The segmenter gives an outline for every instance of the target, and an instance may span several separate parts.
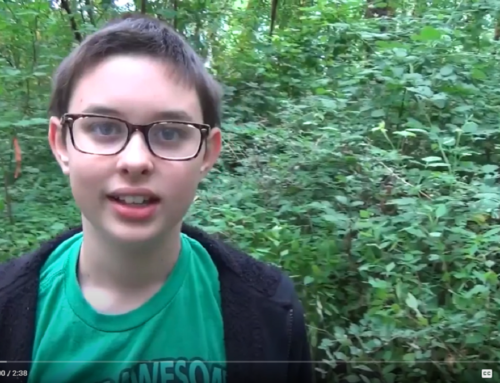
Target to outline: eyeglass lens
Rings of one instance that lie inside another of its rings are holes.
[[[82,117],[74,121],[73,126],[73,138],[78,149],[88,153],[105,155],[109,155],[117,153],[126,145],[129,130],[125,122],[105,117]],[[174,159],[187,158],[196,154],[199,148],[202,137],[201,131],[197,128],[187,123],[167,122],[160,122],[152,126],[148,133],[148,138],[151,149],[155,155],[164,158],[170,158]]]

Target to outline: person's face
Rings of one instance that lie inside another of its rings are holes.
[[[73,197],[81,211],[84,222],[120,241],[140,242],[158,238],[169,231],[178,227],[193,200],[199,183],[216,161],[221,149],[221,135],[219,128],[213,129],[197,157],[187,161],[174,161],[158,158],[150,152],[141,133],[135,132],[124,150],[114,155],[107,156],[82,153],[73,146],[69,132],[65,141],[62,137],[60,121],[58,117],[51,117],[49,129],[49,141],[53,152],[64,173],[69,176]],[[170,113],[184,114],[182,121],[203,123],[201,106],[195,89],[179,82],[168,65],[148,57],[115,56],[106,60],[81,78],[76,85],[70,101],[68,113],[79,114],[98,109],[107,110],[106,115],[121,118],[133,124],[146,124],[161,120]],[[113,133],[113,125],[98,123],[87,127],[95,139],[110,141],[109,135]],[[171,146],[164,146],[175,152],[178,134],[167,131],[154,136]],[[127,195],[148,193],[138,188],[146,189],[155,196],[149,195],[149,202],[142,203],[136,197],[133,202]],[[77,120],[72,127],[74,132],[86,125]],[[79,141],[74,142],[80,148]]]

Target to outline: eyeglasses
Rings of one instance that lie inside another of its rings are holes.
[[[95,114],[64,114],[61,119],[62,126],[68,126],[73,146],[82,153],[108,156],[115,155],[123,151],[129,142],[134,132],[139,131],[143,134],[146,143],[151,153],[160,158],[175,161],[185,161],[197,157],[201,149],[203,142],[207,137],[211,129],[210,125],[187,122],[173,121],[159,121],[144,125],[136,125],[119,118]]]

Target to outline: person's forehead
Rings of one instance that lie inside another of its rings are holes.
[[[157,111],[153,112],[151,117],[155,120],[165,120],[178,121],[195,122],[192,115],[187,111],[179,109],[164,109],[166,110]],[[106,105],[90,104],[81,113],[88,114],[96,114],[110,116],[115,117],[124,118],[126,113],[122,110],[113,108]]]
[[[95,113],[125,117],[155,119],[174,119],[201,122],[202,114],[200,102],[194,86],[189,86],[181,81],[173,68],[156,60],[147,57],[120,56],[107,59],[83,76],[76,85],[70,105],[70,113]]]

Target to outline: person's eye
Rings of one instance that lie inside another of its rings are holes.
[[[122,130],[120,124],[119,124],[112,122],[96,122],[91,125],[91,129],[92,133],[103,136],[108,136],[120,134]]]
[[[160,139],[167,141],[173,141],[177,139],[181,138],[180,132],[177,129],[173,128],[162,128],[158,133]]]

